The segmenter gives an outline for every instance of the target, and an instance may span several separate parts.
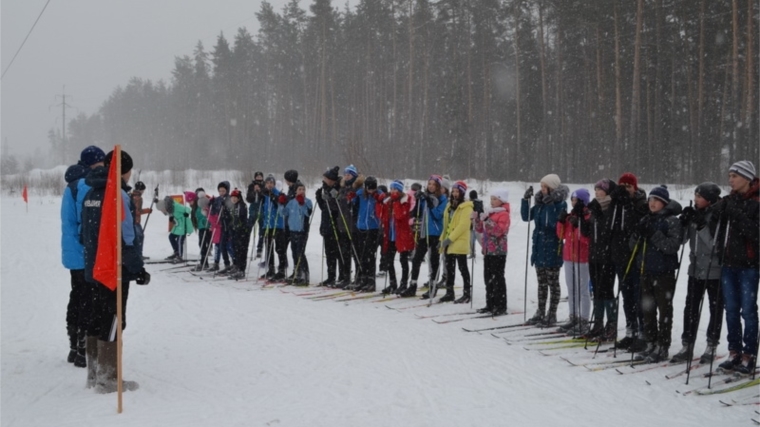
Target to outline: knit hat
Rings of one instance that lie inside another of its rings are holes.
[[[509,193],[508,189],[504,188],[500,188],[493,190],[490,195],[493,197],[495,197],[500,200],[503,204],[508,203],[509,199]]]
[[[584,205],[588,205],[590,200],[590,193],[585,188],[581,188],[581,189],[576,190],[572,193],[571,197],[574,197],[579,200],[583,201]]]
[[[438,187],[442,187],[442,177],[439,175],[434,174],[429,177],[429,181],[433,181],[437,183],[440,186]]]
[[[713,204],[719,201],[720,197],[721,190],[719,186],[712,182],[704,182],[696,187],[695,194],[699,194],[703,198]]]
[[[469,198],[470,200],[474,200],[478,199],[478,194],[476,190],[471,190],[469,193]]]
[[[197,198],[197,196],[195,192],[189,191],[185,191],[184,194],[186,202],[190,203],[196,200]]]
[[[422,188],[421,184],[416,182],[412,184],[410,188],[412,189],[410,190],[417,192],[421,190]]]
[[[241,198],[241,192],[238,188],[234,188],[231,193],[230,196],[233,197]]]
[[[292,183],[295,183],[298,179],[299,173],[295,170],[289,170],[285,172],[284,177],[285,181]]]
[[[456,181],[453,186],[452,189],[456,188],[460,193],[462,195],[466,194],[467,188],[467,184],[463,181],[459,180],[461,181]]]
[[[403,192],[404,188],[404,183],[400,180],[395,180],[389,184],[390,191],[391,190],[397,190],[395,191]]]
[[[330,180],[334,181],[338,181],[340,177],[339,178],[339,173],[340,169],[339,166],[334,166],[333,168],[329,169],[326,170],[323,174],[324,177]]]
[[[541,179],[540,183],[544,184],[548,187],[553,190],[555,190],[560,186],[561,182],[560,177],[556,174],[548,174]]]
[[[92,145],[87,147],[81,152],[80,157],[80,163],[85,166],[89,167],[97,163],[103,162],[105,158],[105,154],[102,149],[96,146]]]
[[[130,155],[126,151],[122,150],[121,153],[121,174],[124,174],[132,170],[133,165],[133,161]],[[105,157],[103,161],[106,167],[109,168],[113,155],[113,151],[110,151]]]
[[[378,185],[378,191],[382,192],[383,193],[388,193],[388,187],[384,185]]]
[[[254,179],[259,176],[263,178],[264,176],[263,172],[259,171],[256,171],[254,174]]]
[[[750,181],[754,180],[756,176],[756,171],[754,165],[751,161],[746,160],[742,160],[733,164],[729,169],[729,172],[733,172],[745,178]]]
[[[611,180],[607,178],[603,178],[596,183],[594,188],[603,190],[607,195],[611,194],[612,190],[616,187],[616,184]]]
[[[353,177],[357,177],[358,176],[358,172],[356,168],[353,164],[351,164],[344,169],[344,174],[349,174],[353,176]]]
[[[670,202],[669,193],[665,185],[661,185],[651,190],[649,194],[649,198],[655,198],[660,200],[667,205]]]
[[[364,180],[364,185],[367,190],[376,190],[378,186],[378,184],[377,179],[373,176],[369,176]]]
[[[270,174],[266,176],[265,182],[269,182],[276,183],[276,179],[275,179],[274,175]]]
[[[636,176],[633,174],[628,172],[623,174],[622,174],[618,181],[619,186],[620,185],[627,184],[632,185],[635,191],[638,191],[638,180]]]
[[[449,176],[450,175],[443,175],[442,177],[441,186],[447,190],[450,190],[451,188],[451,180]]]

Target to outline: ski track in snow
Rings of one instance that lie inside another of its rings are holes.
[[[1,396],[3,426],[389,426],[471,426],[534,425],[571,426],[590,423],[639,426],[749,425],[754,405],[725,407],[718,400],[744,395],[684,396],[675,393],[707,384],[699,373],[692,376],[689,387],[684,385],[685,376],[668,381],[663,376],[677,369],[657,369],[634,375],[620,375],[612,370],[591,372],[554,357],[523,349],[522,345],[508,345],[486,333],[466,333],[460,328],[483,328],[522,321],[522,314],[437,325],[430,319],[418,319],[415,315],[471,311],[469,306],[447,304],[401,310],[388,310],[421,303],[417,298],[404,303],[330,300],[316,301],[271,289],[261,290],[257,282],[201,281],[189,283],[180,278],[188,273],[157,272],[168,265],[147,265],[153,277],[150,286],[131,285],[124,343],[124,378],[139,381],[140,390],[124,393],[124,414],[116,415],[116,394],[99,395],[85,388],[85,370],[66,363],[65,313],[69,289],[69,274],[60,263],[60,198],[53,197],[33,198],[26,214],[20,198],[0,198],[0,246]],[[510,183],[513,196],[507,278],[510,311],[522,311],[526,224],[519,220],[520,185]],[[146,233],[145,254],[156,260],[170,254],[165,218],[154,214]],[[307,249],[313,284],[321,280],[321,242],[317,211]],[[675,297],[674,352],[678,351],[687,276],[681,273]],[[477,257],[474,276],[474,309],[485,305],[481,255]],[[591,361],[591,352],[569,349],[552,353]],[[703,313],[696,351],[702,351],[708,315]],[[196,233],[188,238],[189,255],[198,254]],[[535,273],[529,272],[528,298],[535,298]],[[566,317],[567,303],[560,303],[559,318]],[[512,331],[507,336],[519,337],[531,331]],[[528,316],[536,305],[528,302]]]

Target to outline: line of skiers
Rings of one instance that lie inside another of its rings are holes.
[[[536,194],[530,186],[521,200],[521,219],[533,226],[530,260],[538,277],[538,309],[527,323],[548,326],[556,324],[560,297],[559,270],[564,265],[570,317],[559,329],[600,341],[616,341],[619,300],[621,296],[626,325],[625,336],[615,344],[634,353],[636,359],[651,362],[669,359],[673,311],[672,302],[680,263],[677,250],[688,241],[691,249],[682,349],[671,358],[674,363],[691,359],[704,293],[708,292],[710,317],[707,346],[700,361],[714,360],[722,325],[722,314],[725,307],[730,355],[720,367],[749,373],[755,368],[758,338],[757,297],[759,270],[758,182],[753,163],[741,160],[729,168],[730,194],[721,199],[718,185],[704,182],[695,188],[694,206],[682,208],[662,185],[653,189],[647,196],[632,173],[625,173],[616,181],[604,178],[595,184],[593,200],[587,189],[570,192],[555,173],[544,177]],[[415,297],[419,288],[426,289],[421,298],[434,298],[439,288],[446,288],[440,302],[468,303],[471,297],[471,279],[466,258],[474,252],[471,236],[476,235],[484,257],[486,304],[479,312],[500,315],[508,311],[505,273],[510,216],[509,193],[505,188],[492,191],[488,208],[472,194],[466,200],[467,184],[463,181],[452,182],[447,176],[431,175],[424,188],[416,183],[406,192],[403,181],[395,180],[385,189],[373,176],[364,177],[352,164],[342,170],[336,166],[325,171],[315,198],[321,212],[320,228],[328,277],[318,285],[367,292],[376,292],[377,249],[381,250],[380,269],[387,273],[389,283],[381,292],[402,297]],[[225,181],[217,186],[218,195],[210,198],[202,188],[184,194],[190,206],[165,198],[163,210],[175,219],[170,240],[175,251],[172,258],[182,259],[182,238],[198,229],[201,258],[196,270],[209,269],[238,280],[246,276],[248,244],[252,239],[256,245],[256,256],[265,272],[260,279],[309,285],[309,265],[304,255],[314,208],[295,169],[284,173],[287,190],[280,190],[274,176],[256,172],[245,194]],[[145,186],[138,182],[131,203],[134,218],[146,212],[135,204]],[[456,298],[454,284],[457,267],[463,279],[463,294]],[[419,284],[421,265],[427,259],[427,283]],[[73,360],[80,354],[79,334],[72,341]],[[295,269],[287,278],[289,245]],[[402,267],[400,281],[394,267],[397,252]],[[133,245],[141,249],[141,228]],[[91,163],[82,152],[83,166]],[[619,283],[617,294],[613,291],[616,277]],[[67,236],[64,230],[64,265]],[[72,290],[76,280],[72,269]]]

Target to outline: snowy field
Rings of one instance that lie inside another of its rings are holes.
[[[1,198],[1,324],[2,329],[1,426],[331,426],[576,426],[580,425],[661,426],[746,426],[759,417],[757,405],[723,407],[719,400],[750,399],[760,393],[759,388],[714,396],[682,395],[686,391],[706,385],[705,368],[694,371],[688,386],[684,375],[671,380],[664,377],[683,369],[673,366],[637,372],[631,367],[593,372],[583,367],[573,367],[559,357],[591,362],[591,352],[579,348],[541,353],[520,343],[511,345],[489,334],[466,333],[461,328],[483,328],[522,322],[523,314],[439,324],[417,317],[471,309],[449,304],[395,311],[372,299],[344,302],[311,300],[291,288],[262,290],[257,282],[199,281],[188,274],[163,271],[168,265],[149,265],[152,281],[149,286],[131,286],[124,344],[124,377],[140,383],[140,390],[124,393],[124,413],[116,415],[116,395],[99,395],[85,388],[85,370],[66,363],[67,345],[65,318],[70,276],[60,263],[60,198],[49,196],[32,196],[27,214],[21,198]],[[507,277],[510,312],[522,312],[527,223],[519,221],[519,201],[525,186],[511,183],[512,227],[509,234]],[[155,260],[171,254],[165,219],[160,213],[151,217],[146,233],[145,254]],[[321,280],[321,245],[317,211],[307,251],[313,284]],[[687,276],[681,273],[677,287],[672,354],[679,350]],[[475,263],[474,309],[485,305],[481,256]],[[535,274],[531,267],[528,278],[528,315],[535,311]],[[707,315],[703,314],[696,351],[703,351]],[[198,253],[196,233],[189,238],[190,256]],[[420,304],[415,300],[387,303],[397,308]],[[689,190],[673,194],[688,206]],[[566,318],[568,305],[562,301],[558,318]],[[525,331],[501,335],[517,340]],[[719,355],[726,353],[724,328]],[[606,354],[599,354],[596,361],[613,360]]]

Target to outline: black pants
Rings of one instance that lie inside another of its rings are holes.
[[[486,289],[486,306],[492,310],[506,310],[507,306],[507,293],[505,275],[505,268],[507,255],[486,255],[484,258],[484,278]]]
[[[445,257],[445,265],[447,277],[446,282],[447,293],[454,293],[455,271],[457,264],[464,283],[464,295],[470,296],[470,275],[467,263],[467,254],[447,254]]]
[[[391,286],[397,286],[397,279],[394,262],[397,251],[395,242],[388,242],[388,246],[386,251],[381,258],[381,271],[387,271]],[[404,252],[400,252],[399,256],[402,268],[401,286],[408,284],[409,274],[409,256],[412,251],[408,251]]]
[[[376,258],[378,243],[379,230],[376,229],[372,230],[359,230],[355,233],[357,246],[356,248],[359,254],[360,260],[360,275],[368,280],[370,278],[374,280],[376,272]]]
[[[208,252],[210,248],[211,242],[211,234],[212,234],[210,229],[200,229],[198,231],[200,251],[200,263],[204,265],[208,263],[207,256],[208,258]]]
[[[232,233],[232,240],[234,264],[240,271],[245,271],[247,264],[247,253],[249,237],[249,233],[244,230],[239,230],[241,231]]]
[[[334,233],[328,233],[323,236],[325,259],[327,270],[327,281],[335,281],[337,265],[342,262],[341,258],[349,255],[340,253],[340,247]]]
[[[615,268],[614,264],[596,263],[589,263],[589,275],[591,282],[593,285],[593,296],[594,300],[610,300],[615,298],[614,290],[615,276]]]
[[[85,279],[85,269],[78,270],[70,270],[71,282],[71,288],[66,316],[67,333],[70,341],[70,348],[74,350],[77,346],[78,335],[80,338],[84,337],[84,325],[80,324],[80,319],[83,309],[84,299],[87,294],[87,283]]]
[[[223,230],[219,244],[219,247],[225,266],[230,266],[230,255],[234,256],[234,249],[232,253],[229,252],[231,244],[231,235],[230,231]],[[234,258],[232,262],[234,265]]]
[[[665,348],[669,348],[671,343],[673,309],[672,300],[676,285],[674,271],[657,275],[651,275],[645,274],[641,276],[641,305],[643,313],[644,323],[644,333],[648,342],[652,343],[656,343]]]
[[[339,281],[350,281],[352,269],[351,263],[355,256],[352,247],[352,241],[348,233],[338,233],[338,244],[340,248],[340,252],[343,256],[339,263]]]
[[[709,302],[709,307],[710,317],[707,330],[707,343],[714,346],[718,345],[722,329],[723,311],[719,279],[711,280],[699,280],[689,275],[687,294],[684,311],[684,330],[682,336],[682,341],[691,343],[695,342],[700,319],[700,304],[704,297],[705,290],[707,291]]]
[[[294,258],[293,260],[294,264],[294,268],[299,271],[294,271],[294,276],[308,281],[309,279],[309,268],[308,261],[305,255],[305,250],[308,238],[308,233],[304,232],[290,232],[290,243]]]
[[[88,283],[90,317],[88,322],[87,333],[88,336],[97,336],[99,340],[112,342],[116,340],[116,309],[117,295],[115,290],[113,291],[98,283]],[[125,330],[127,325],[126,314],[127,303],[129,292],[129,281],[122,280],[122,330]]]
[[[436,280],[438,270],[440,266],[439,243],[439,236],[430,236],[417,239],[414,257],[412,261],[411,280],[416,282],[419,276],[420,267],[428,251],[428,243],[430,250],[430,257],[429,261],[430,265],[429,274],[429,280],[431,283]]]
[[[285,274],[288,266],[287,253],[287,248],[288,242],[287,235],[283,229],[272,229],[270,234],[265,238],[268,250],[268,272],[274,275],[274,258],[276,254],[279,261],[278,265],[277,272]]]

